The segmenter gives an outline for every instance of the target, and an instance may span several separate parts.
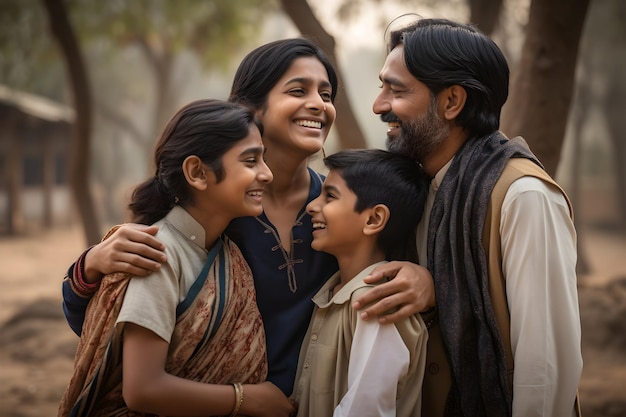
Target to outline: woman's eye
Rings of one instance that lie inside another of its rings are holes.
[[[328,92],[321,92],[320,95],[325,102],[330,102],[332,99],[332,94]]]
[[[305,93],[304,89],[298,88],[296,89],[289,90],[289,93],[295,95],[304,95]]]

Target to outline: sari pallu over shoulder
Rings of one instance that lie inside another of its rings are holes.
[[[265,337],[261,320],[256,304],[254,287],[249,267],[235,244],[225,238],[211,250],[205,267],[192,286],[186,298],[177,309],[177,318],[165,367],[166,372],[183,378],[206,383],[226,384],[234,382],[257,383],[265,380],[267,373]],[[138,415],[144,414],[130,412],[123,401],[121,388],[122,374],[122,325],[115,326],[129,279],[128,274],[112,274],[104,278],[101,287],[88,307],[83,334],[78,347],[74,374],[59,408],[59,416]]]

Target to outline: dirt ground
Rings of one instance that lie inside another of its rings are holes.
[[[58,403],[70,378],[77,338],[66,325],[61,308],[61,282],[65,269],[83,248],[83,236],[77,228],[50,231],[34,237],[0,238],[0,417],[39,417],[56,415]],[[607,232],[585,231],[584,239],[594,273],[579,277],[579,292],[583,333],[583,352],[585,364],[580,385],[580,392],[584,417],[626,417],[626,237]]]

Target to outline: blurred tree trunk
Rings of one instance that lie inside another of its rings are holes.
[[[480,31],[490,36],[494,31],[498,23],[502,5],[504,0],[468,0],[470,11],[470,19],[471,23],[477,26]]]
[[[365,138],[351,106],[345,87],[343,80],[343,76],[337,61],[335,53],[335,41],[333,37],[327,33],[321,24],[316,18],[306,0],[281,0],[280,2],[284,11],[291,19],[302,34],[317,42],[327,55],[333,64],[337,74],[339,86],[336,99],[334,104],[337,111],[337,117],[334,125],[337,130],[340,147],[344,149],[351,148],[365,148],[367,145]]]
[[[589,0],[557,0],[551,1],[533,0],[531,4],[526,36],[522,51],[520,62],[514,73],[510,98],[504,110],[501,129],[509,136],[521,135],[526,139],[533,151],[542,162],[549,174],[554,175],[559,161],[565,132],[566,124],[574,89],[574,79],[580,40]]]
[[[626,139],[624,135],[626,131],[626,119],[625,115],[626,103],[626,89],[623,81],[624,69],[613,66],[608,77],[608,90],[602,106],[605,112],[605,117],[609,133],[612,146],[613,161],[615,175],[617,212],[618,214],[618,226],[621,231],[626,231]]]
[[[53,207],[52,203],[55,181],[55,168],[56,156],[54,143],[52,138],[48,136],[43,136],[43,143],[42,158],[43,180],[43,223],[45,228],[51,228],[53,224]]]
[[[4,180],[6,184],[8,200],[7,217],[8,235],[15,235],[23,233],[25,225],[24,219],[22,199],[24,182],[23,177],[24,168],[23,164],[24,158],[21,142],[17,129],[16,117],[11,115],[6,120],[2,120],[3,124],[3,139],[8,141],[9,145],[7,155],[11,156],[6,158],[5,165]]]
[[[172,76],[174,59],[173,52],[161,43],[165,43],[159,38],[149,42],[144,33],[136,39],[141,49],[154,73],[155,78],[154,81],[156,96],[154,112],[154,121],[152,131],[148,133],[147,138],[148,142],[152,147],[157,140],[157,136],[165,125],[173,112],[172,108],[175,107],[175,103],[174,96],[172,92]],[[153,167],[148,166],[148,171],[151,172]]]
[[[86,69],[74,31],[70,23],[66,7],[62,0],[42,0],[47,13],[52,34],[58,43],[65,58],[66,67],[70,81],[76,114],[76,119],[72,129],[72,137],[70,153],[70,181],[82,223],[87,243],[89,245],[99,242],[101,238],[101,232],[89,186],[91,118],[91,92]]]
[[[573,145],[571,171],[571,178],[572,188],[568,193],[575,211],[582,203],[581,197],[582,171],[580,168],[582,165],[582,132],[586,119],[585,115],[589,114],[592,102],[592,96],[587,83],[579,83],[576,93],[575,105],[572,108],[572,139]],[[581,228],[577,227],[579,223],[578,218],[575,214],[574,220],[577,231],[577,251],[578,259],[576,267],[576,271],[579,275],[584,274],[590,274],[591,268],[587,253],[584,249],[585,245],[585,238]],[[581,64],[584,71],[587,67],[584,61]]]

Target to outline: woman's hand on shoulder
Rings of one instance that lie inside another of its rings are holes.
[[[380,323],[395,323],[418,313],[426,311],[435,305],[435,296],[433,279],[429,271],[425,268],[412,262],[400,261],[393,261],[377,267],[365,278],[365,282],[372,284],[380,281],[384,278],[390,280],[372,288],[357,298],[352,306],[357,310],[367,307],[361,311],[361,318],[365,320],[378,317]]]
[[[238,414],[249,416],[258,417],[287,417],[295,415],[296,408],[294,406],[293,401],[286,397],[284,393],[272,383],[268,381],[258,384],[244,384],[244,398]]]
[[[121,226],[105,239],[90,249],[85,258],[85,265],[86,281],[93,282],[99,280],[104,275],[115,272],[123,272],[138,276],[145,276],[159,269],[166,260],[163,243],[155,237],[159,227],[128,223]]]

